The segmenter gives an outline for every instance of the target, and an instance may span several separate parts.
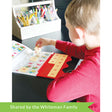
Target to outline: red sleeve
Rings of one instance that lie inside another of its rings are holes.
[[[56,48],[62,51],[70,56],[73,56],[80,59],[84,59],[84,53],[86,48],[85,47],[85,46],[78,47],[74,44],[70,42],[68,42],[57,40],[56,43]]]
[[[92,62],[88,60],[89,61],[83,61],[78,67],[78,68],[70,73],[65,73],[64,76],[57,79],[56,79],[49,84],[48,87],[47,92],[47,96],[48,100],[55,102],[64,102],[79,98],[80,97],[90,94],[94,93],[94,92],[98,86],[100,81],[99,80],[99,65],[98,67],[92,63]]]

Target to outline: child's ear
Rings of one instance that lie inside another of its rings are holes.
[[[80,27],[76,27],[75,29],[78,35],[77,39],[78,38],[84,38],[85,36],[85,30],[84,29]]]

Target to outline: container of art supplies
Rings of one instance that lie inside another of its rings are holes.
[[[55,9],[54,0],[49,0],[45,1],[41,1],[29,3],[19,5],[15,5],[11,8],[13,9],[12,16],[12,34],[18,38],[22,40],[38,36],[49,33],[61,30],[61,21],[57,14]]]

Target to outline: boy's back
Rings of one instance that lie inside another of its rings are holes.
[[[47,96],[50,101],[59,102],[64,102],[69,101],[75,99],[77,99],[77,101],[86,102],[94,102],[94,104],[89,107],[93,110],[95,111],[93,112],[99,112],[100,102],[100,47],[91,50],[87,50],[85,46],[77,47],[73,44],[69,42],[65,42],[61,41],[58,40],[56,43],[56,48],[57,48],[69,55],[72,56],[79,58],[84,59],[78,67],[70,73],[66,73],[62,75],[64,76],[59,78],[60,79],[55,79],[54,81],[49,84],[47,91]]]
[[[95,102],[89,107],[95,112],[99,112],[100,110],[100,31],[99,33],[100,27],[99,13],[100,11],[100,0],[72,0],[68,6],[65,12],[66,27],[67,27],[69,34],[70,39],[73,43],[63,41],[55,40],[42,39],[42,38],[37,41],[36,44],[37,46],[39,43],[39,47],[41,47],[47,45],[53,45],[58,49],[59,49],[67,54],[71,56],[73,56],[83,60],[79,66],[74,70],[70,73],[66,73],[62,75],[64,76],[59,78],[53,81],[48,85],[47,94],[48,100],[56,102],[63,102],[70,101],[75,99],[78,101],[91,102]]]

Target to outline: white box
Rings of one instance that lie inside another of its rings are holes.
[[[18,38],[22,40],[25,39],[26,39],[37,36],[53,32],[61,30],[61,21],[60,19],[56,14],[57,18],[58,19],[50,21],[43,23],[33,25],[21,27],[21,26],[15,18],[16,18],[16,16],[15,12],[16,8],[27,7],[39,5],[51,4],[54,8],[55,10],[54,1],[55,0],[49,0],[47,1],[43,1],[30,3],[19,5],[17,5],[13,6],[13,12],[12,25],[13,23],[12,30],[12,34]]]

